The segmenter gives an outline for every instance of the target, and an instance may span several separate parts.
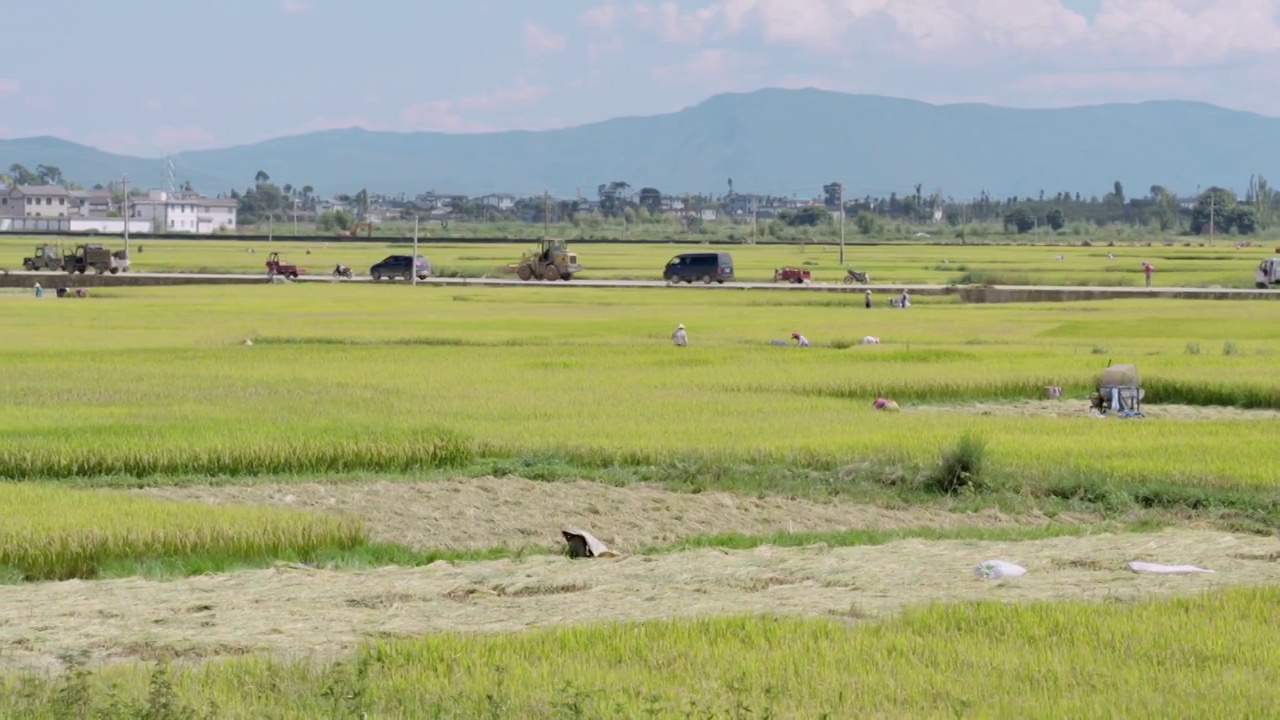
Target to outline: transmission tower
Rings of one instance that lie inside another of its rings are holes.
[[[175,163],[173,157],[171,156],[165,159],[164,184],[170,196],[176,193],[175,172]]]

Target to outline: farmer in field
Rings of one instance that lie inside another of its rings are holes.
[[[865,309],[872,309],[872,291],[866,289],[865,294]]]
[[[810,343],[805,336],[797,332],[793,332],[791,338],[796,341],[798,347],[811,347]]]
[[[687,334],[684,326],[682,323],[677,325],[677,327],[671,336],[673,344],[679,347],[683,347],[687,346]]]
[[[1145,278],[1146,287],[1151,287],[1152,276],[1154,269],[1153,265],[1148,262],[1143,262],[1142,267]]]

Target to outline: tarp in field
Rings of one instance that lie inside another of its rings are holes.
[[[1138,372],[1135,364],[1113,364],[1102,372],[1099,378],[1098,387],[1102,388],[1117,387],[1136,387],[1140,386]]]

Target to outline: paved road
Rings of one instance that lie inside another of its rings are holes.
[[[1058,300],[1104,298],[1174,297],[1216,299],[1280,298],[1280,289],[1213,288],[1060,286],[956,286],[921,284],[891,284],[847,285],[840,283],[819,283],[801,284],[762,282],[732,282],[723,285],[683,284],[673,286],[679,288],[728,291],[746,289],[806,292],[816,291],[858,293],[871,290],[877,294],[902,292],[903,288],[917,295],[961,294],[986,297],[988,301],[1004,302],[1024,300]],[[238,274],[128,272],[118,275],[76,275],[73,282],[77,285],[251,284],[269,282],[262,273]],[[519,286],[573,288],[635,288],[668,287],[662,280],[576,279],[566,282],[524,281],[514,278],[433,278],[418,282],[428,286]],[[8,287],[28,287],[39,280],[47,285],[70,278],[61,272],[10,271],[0,279]],[[328,274],[302,275],[298,282],[357,283],[373,282],[368,276],[357,276],[350,280],[336,280]],[[404,281],[382,281],[383,285],[404,284]]]

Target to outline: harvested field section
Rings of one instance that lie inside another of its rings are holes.
[[[77,649],[91,650],[100,660],[140,657],[203,657],[259,651],[282,653],[329,653],[350,648],[369,635],[411,635],[445,631],[495,631],[604,620],[630,620],[754,613],[872,618],[929,600],[1129,599],[1187,593],[1223,586],[1266,584],[1280,575],[1276,539],[1191,530],[1173,530],[1151,535],[1103,535],[1014,543],[908,540],[877,547],[762,549],[736,552],[705,550],[647,557],[576,561],[556,556],[455,565],[442,562],[423,568],[344,573],[286,567],[164,582],[137,580],[50,583],[0,588],[0,666],[5,670],[54,667],[57,653]],[[1027,577],[1001,582],[978,580],[971,571],[977,563],[994,557],[1018,563],[1031,570]],[[1199,565],[1217,571],[1212,574],[1166,576],[1133,574],[1123,567],[1130,560]]]
[[[588,482],[550,483],[508,477],[429,482],[314,483],[247,486],[146,489],[140,492],[171,499],[194,500],[218,504],[267,505],[334,512],[359,518],[372,540],[398,543],[418,549],[486,549],[494,547],[563,547],[560,529],[576,525],[590,530],[611,546],[624,551],[673,542],[698,535],[815,532],[862,529],[982,527],[1039,525],[1050,521],[1036,514],[1008,516],[995,511],[956,513],[919,508],[889,509],[843,501],[819,502],[779,497],[751,497],[723,492],[680,493],[653,486],[631,485],[624,488]],[[1064,523],[1097,519],[1057,516],[1054,521]]]

